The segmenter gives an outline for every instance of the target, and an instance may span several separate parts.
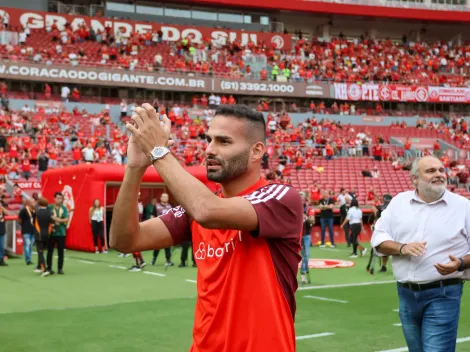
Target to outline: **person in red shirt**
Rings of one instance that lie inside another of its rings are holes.
[[[222,106],[217,109],[207,134],[206,167],[208,180],[221,184],[221,189],[215,194],[183,168],[175,157],[166,148],[171,130],[169,120],[164,116],[164,126],[160,125],[158,117],[150,104],[144,104],[142,108],[136,108],[135,123],[125,125],[131,133],[128,149],[128,162],[120,192],[116,200],[110,234],[111,246],[122,252],[159,249],[192,240],[198,272],[197,297],[191,352],[244,352],[273,351],[294,352],[296,347],[294,321],[296,307],[295,292],[298,286],[296,276],[300,260],[300,244],[303,221],[303,206],[299,193],[289,185],[271,184],[261,177],[261,161],[265,152],[266,128],[263,116],[244,105]],[[162,216],[138,224],[137,209],[138,192],[144,172],[151,163],[149,156],[156,155],[153,165],[176,200],[181,204]]]

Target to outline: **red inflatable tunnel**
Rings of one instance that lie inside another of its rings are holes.
[[[125,167],[121,165],[103,164],[84,164],[57,169],[49,170],[42,175],[42,195],[48,199],[51,204],[54,200],[54,192],[61,192],[65,195],[64,205],[70,210],[70,219],[67,232],[66,247],[70,249],[86,251],[94,251],[92,234],[89,222],[89,210],[95,198],[99,200],[105,206],[108,214],[112,209],[119,190],[120,185],[123,179]],[[141,189],[141,199],[144,206],[154,197],[158,198],[161,193],[167,190],[160,176],[155,169],[149,168],[143,178]],[[205,167],[187,167],[186,170],[208,186],[211,190],[215,191],[216,187],[214,183],[207,180]],[[105,217],[105,233],[106,239],[109,226],[106,221],[109,216]],[[174,203],[170,193],[170,203]]]

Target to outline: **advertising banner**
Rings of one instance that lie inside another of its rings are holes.
[[[420,86],[391,85],[369,84],[358,84],[336,83],[334,85],[334,98],[342,100],[365,101],[381,101],[404,102],[426,102],[428,99],[428,88]]]
[[[194,76],[166,73],[141,71],[115,70],[96,67],[81,67],[34,64],[25,62],[21,63],[4,61],[0,66],[0,78],[47,82],[55,82],[65,84],[90,84],[98,86],[110,86],[135,87],[148,89],[199,92],[267,96],[318,98],[331,98],[329,84],[319,83],[312,84],[304,83],[263,81],[224,78],[205,76]]]
[[[63,27],[68,22],[75,31],[84,21],[88,27],[92,28],[96,31],[104,31],[107,26],[111,26],[114,33],[121,32],[123,36],[128,36],[135,32],[156,32],[161,30],[163,34],[163,41],[169,41],[176,42],[181,40],[185,37],[189,37],[192,41],[197,43],[204,39],[210,39],[225,40],[228,42],[239,40],[243,45],[252,42],[256,44],[262,41],[269,46],[271,44],[279,49],[286,49],[290,50],[292,47],[292,40],[291,36],[277,33],[266,33],[224,29],[194,26],[169,25],[153,22],[142,22],[127,20],[118,20],[102,17],[94,17],[62,14],[0,7],[0,16],[9,18],[10,22],[10,26],[23,28],[26,23],[32,29],[43,29],[50,28],[54,22],[60,31]]]

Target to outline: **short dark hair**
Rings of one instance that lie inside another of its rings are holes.
[[[63,194],[60,192],[56,192],[54,193],[54,197],[55,199],[58,195],[59,196],[63,197]]]
[[[48,200],[44,197],[40,197],[37,202],[38,202],[39,207],[40,206],[44,206],[42,207],[48,206]]]
[[[263,114],[254,110],[243,104],[236,104],[232,105],[221,105],[217,108],[215,112],[214,117],[218,115],[223,115],[245,120],[249,122],[253,128],[249,128],[249,132],[256,132],[254,134],[259,135],[259,137],[255,139],[259,139],[263,142],[267,141],[266,140],[266,123]]]
[[[351,201],[350,206],[353,207],[359,207],[359,204],[357,198],[353,198]]]

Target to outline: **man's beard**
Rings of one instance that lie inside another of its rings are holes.
[[[206,162],[209,160],[214,160],[218,162],[221,167],[216,170],[210,170],[206,164],[207,177],[210,181],[219,182],[226,182],[234,179],[247,172],[248,168],[249,156],[249,151],[244,151],[236,155],[235,155],[229,159],[225,160],[214,157],[208,156]]]
[[[418,182],[417,187],[419,195],[421,195],[431,199],[437,200],[442,196],[446,189],[446,183],[445,179],[442,179],[443,183],[439,186],[438,184],[434,185],[432,183],[428,183],[421,181],[418,177]]]

